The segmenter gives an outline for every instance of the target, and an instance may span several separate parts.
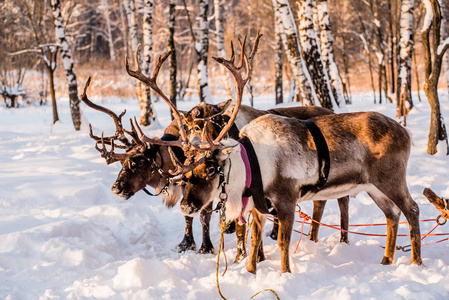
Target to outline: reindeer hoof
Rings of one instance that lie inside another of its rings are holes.
[[[254,267],[247,266],[247,270],[248,272],[253,274],[256,275],[256,268]]]
[[[307,236],[308,239],[316,243],[318,243],[319,240],[316,234],[312,233],[308,233],[310,234]]]
[[[417,259],[412,259],[410,263],[411,264],[415,264],[419,266],[424,266],[422,262],[421,258]]]
[[[214,254],[215,252],[214,248],[212,244],[205,244],[203,243],[197,253],[200,254]]]
[[[347,236],[343,236],[343,234],[340,239],[340,243],[344,243],[343,242],[347,244],[350,244]]]
[[[389,265],[393,264],[394,260],[385,256],[384,256],[381,262],[382,265]]]
[[[278,232],[273,230],[270,235],[270,236],[273,240],[277,240],[278,238]]]
[[[196,250],[196,245],[194,241],[194,240],[184,238],[183,240],[176,248],[179,253],[184,252],[188,250]]]

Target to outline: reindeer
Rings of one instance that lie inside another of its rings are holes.
[[[223,64],[232,74],[236,84],[237,96],[236,105],[229,121],[213,141],[207,133],[207,125],[203,129],[202,138],[188,143],[187,139],[179,139],[177,144],[183,147],[187,157],[185,165],[177,161],[178,176],[183,175],[185,182],[184,196],[179,207],[185,216],[194,216],[223,192],[222,187],[226,189],[225,213],[228,219],[243,219],[246,213],[252,211],[255,221],[252,229],[250,254],[247,269],[250,273],[256,273],[256,262],[264,260],[262,245],[262,234],[267,215],[257,210],[253,198],[242,197],[247,186],[246,179],[247,169],[242,154],[248,150],[242,146],[244,139],[252,144],[260,167],[263,193],[278,213],[279,227],[278,245],[281,252],[281,272],[291,272],[289,260],[289,248],[295,213],[296,203],[308,200],[322,200],[341,197],[345,195],[356,196],[359,192],[366,191],[385,215],[387,220],[387,232],[385,252],[381,264],[393,264],[395,247],[400,214],[403,213],[410,225],[411,244],[412,248],[411,263],[422,265],[419,220],[419,207],[411,197],[406,184],[406,170],[412,141],[409,132],[395,121],[379,113],[373,112],[363,112],[320,116],[310,119],[313,125],[307,125],[299,120],[270,114],[264,115],[252,121],[241,130],[240,135],[241,139],[224,138],[236,118],[242,99],[243,89],[251,73],[254,50],[249,58],[244,55],[247,76],[242,77],[241,70],[242,64],[235,66],[234,61],[221,58],[213,58],[219,63]],[[330,166],[326,182],[320,185],[321,173],[316,144],[310,130],[310,126],[315,126],[321,133],[327,144]],[[173,110],[182,129],[182,120],[177,111]],[[142,140],[147,140],[140,131]],[[241,202],[245,198],[247,203]]]
[[[216,135],[230,117],[233,107],[230,100],[217,105],[207,104],[201,104],[196,106],[186,114],[175,110],[179,117],[175,119],[166,131],[163,138],[169,136],[171,141],[169,142],[153,139],[143,136],[143,139],[151,144],[159,144],[162,148],[168,145],[173,149],[183,147],[189,143],[189,138],[177,145],[176,139],[182,140],[182,135],[191,137],[198,133],[197,129],[201,130],[205,123],[213,124],[207,128],[213,128],[211,134]],[[334,113],[331,111],[321,107],[301,107],[279,108],[271,109],[267,111],[258,110],[248,106],[242,105],[235,120],[237,134],[234,132],[229,132],[231,137],[238,138],[238,128],[241,128],[250,121],[260,116],[268,113],[298,118],[299,119],[308,119],[315,116]],[[138,47],[135,54],[135,63],[138,69],[134,71],[129,69],[128,61],[126,64],[126,68],[129,75],[145,83],[155,91],[172,107],[171,103],[158,86],[156,82],[158,71],[155,71],[151,79],[142,74],[137,59],[138,51]],[[238,248],[237,255],[235,261],[238,262],[246,257],[246,252],[244,239],[245,233],[245,226],[237,226],[237,233]],[[342,216],[341,223],[343,229],[348,229],[348,207],[349,197],[345,196],[338,199],[339,204]],[[212,207],[210,203],[206,208],[201,211],[201,221],[203,225],[203,240],[204,238],[205,227],[207,227],[207,235]],[[326,201],[315,201],[313,217],[318,221],[321,219]],[[318,241],[318,231],[319,227],[318,223],[313,223],[308,238],[316,242]],[[246,37],[240,45],[242,50],[240,61],[241,66],[243,62],[243,50],[245,45]],[[341,242],[348,242],[347,232],[342,232],[341,237]],[[277,238],[277,228],[275,225],[271,234],[272,238]],[[168,57],[166,53],[163,58],[159,60],[158,67]],[[189,245],[186,240],[186,237],[178,247]],[[186,225],[186,232],[191,232],[191,221],[188,227]],[[186,236],[192,237],[189,241],[193,241],[193,234],[186,234]],[[234,57],[234,50],[231,42],[232,57]],[[183,125],[178,121],[180,117],[185,123]],[[184,133],[178,129],[183,127]],[[140,132],[141,130],[136,122],[136,124]],[[133,178],[128,177],[128,180],[133,180]],[[207,241],[211,240],[208,235]],[[258,41],[255,45],[257,48]],[[181,155],[174,155],[178,157]]]

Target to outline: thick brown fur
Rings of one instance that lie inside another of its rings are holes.
[[[321,200],[340,197],[346,195],[354,196],[361,191],[366,191],[385,214],[387,221],[387,241],[382,264],[393,264],[399,217],[402,211],[410,224],[411,243],[412,247],[411,263],[421,265],[419,218],[419,208],[410,196],[406,182],[406,170],[411,144],[411,138],[409,132],[395,121],[381,114],[373,112],[318,116],[312,119],[322,132],[329,146],[331,166],[328,181],[319,191],[308,188],[318,181],[316,150],[311,136],[304,124],[295,119],[271,115],[265,115],[256,119],[242,129],[241,134],[247,136],[252,142],[259,159],[265,195],[277,210],[280,224],[278,242],[281,253],[282,272],[290,272],[289,257],[289,247],[296,203],[307,200]],[[226,210],[229,218],[237,218],[241,209],[241,195],[243,191],[244,167],[240,157],[240,149],[233,140],[226,140],[221,151],[216,153],[209,163],[221,165],[227,170],[231,159],[233,167],[230,172],[229,194]],[[201,170],[194,170],[194,175],[187,185],[181,207],[186,212],[188,207],[198,209],[198,201],[205,205],[212,201],[217,192],[213,190],[217,181],[216,177],[209,177],[210,187],[198,186],[195,178]],[[247,269],[254,273],[258,248],[262,238],[263,216],[257,216],[258,221],[253,226],[253,236],[250,258]],[[254,207],[251,199],[243,214]],[[235,148],[229,148],[233,144]]]

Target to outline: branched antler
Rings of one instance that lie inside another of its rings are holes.
[[[180,143],[181,147],[186,146],[189,144],[185,130],[182,122],[182,118],[179,112],[174,105],[169,99],[162,91],[157,84],[157,77],[159,73],[160,69],[162,65],[170,55],[172,52],[168,52],[161,57],[159,55],[158,61],[154,69],[152,77],[150,78],[144,75],[141,70],[140,65],[138,61],[138,55],[140,48],[140,43],[135,52],[135,64],[137,68],[136,70],[131,70],[129,66],[128,57],[126,57],[125,62],[126,69],[128,74],[132,77],[137,79],[148,86],[156,92],[169,106],[173,112],[174,117],[177,121],[180,133],[180,138],[178,143]],[[151,139],[142,134],[141,139],[151,143],[160,144],[161,140],[157,140]]]

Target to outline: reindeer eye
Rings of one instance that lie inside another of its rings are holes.
[[[209,166],[207,169],[207,175],[209,176],[213,176],[216,172],[216,168],[213,166]]]

